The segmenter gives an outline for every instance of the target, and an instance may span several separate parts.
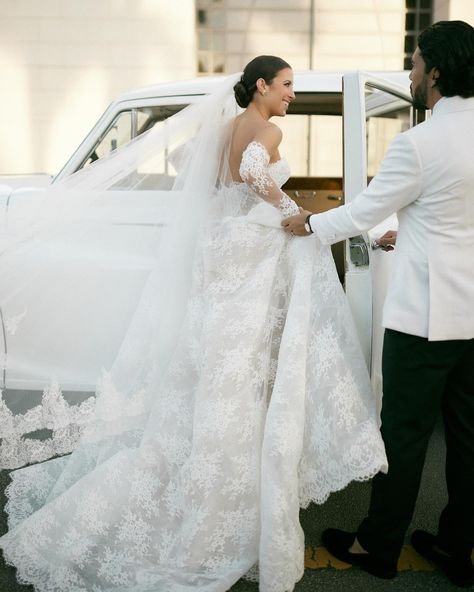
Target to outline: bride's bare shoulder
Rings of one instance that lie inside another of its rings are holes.
[[[269,155],[272,162],[280,158],[278,148],[282,138],[282,133],[279,127],[273,123],[268,121],[251,118],[240,115],[235,119],[233,131],[233,135],[230,154],[230,160],[233,177],[237,179],[236,174],[241,161],[243,153],[252,142],[256,142],[263,145]]]
[[[266,122],[266,124],[256,129],[253,139],[254,141],[259,142],[269,147],[270,146],[276,148],[280,143],[282,139],[282,132],[280,128],[275,124],[271,122]]]
[[[245,114],[239,114],[234,121],[234,137],[242,136],[247,138],[249,142],[253,140],[258,141],[262,138],[278,138],[281,142],[282,133],[279,127],[272,122],[263,119],[251,117],[246,117]]]

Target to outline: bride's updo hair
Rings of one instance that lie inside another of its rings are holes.
[[[234,89],[235,97],[237,102],[240,107],[245,108],[249,105],[253,98],[256,90],[256,83],[258,79],[263,78],[268,85],[272,82],[280,70],[291,67],[288,63],[279,57],[266,55],[261,55],[249,62],[244,69],[241,79],[235,84]]]

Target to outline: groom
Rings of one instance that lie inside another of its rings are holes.
[[[445,21],[434,24],[421,33],[412,59],[411,90],[414,107],[432,109],[432,118],[397,136],[387,151],[379,173],[351,204],[317,215],[304,211],[283,221],[284,230],[300,236],[315,233],[322,243],[331,244],[371,228],[394,212],[398,212],[399,226],[393,271],[384,308],[383,324],[385,328],[382,368],[383,372],[382,432],[389,464],[388,474],[377,474],[373,481],[369,513],[354,534],[331,528],[323,532],[323,543],[334,556],[382,578],[393,578],[396,574],[397,562],[416,503],[428,442],[441,408],[443,416],[447,449],[446,477],[449,500],[440,517],[436,536],[419,529],[413,533],[412,544],[418,552],[441,566],[454,584],[465,587],[474,583],[471,553],[474,541],[474,28],[463,21]]]

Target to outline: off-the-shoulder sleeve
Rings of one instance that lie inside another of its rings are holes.
[[[252,141],[243,152],[239,172],[242,179],[259,197],[277,207],[286,216],[297,214],[299,212],[297,204],[283,192],[273,180],[268,172],[268,168],[270,157],[264,145],[258,142]]]

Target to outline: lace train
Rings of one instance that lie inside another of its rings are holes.
[[[216,196],[216,220],[203,239],[194,271],[194,287],[180,341],[163,382],[157,383],[152,371],[143,388],[154,403],[144,428],[132,422],[116,433],[87,431],[79,448],[68,458],[63,457],[16,471],[7,492],[10,531],[0,540],[7,562],[16,565],[20,582],[32,583],[39,592],[185,592],[224,592],[257,564],[261,592],[287,592],[303,574],[304,539],[298,516],[300,506],[323,502],[329,494],[353,480],[367,479],[387,467],[365,364],[329,248],[322,248],[315,237],[301,239],[286,236],[279,227],[281,212],[257,198],[246,185],[236,184]],[[113,384],[104,379],[97,406],[113,392]],[[284,176],[284,163],[273,167],[273,177]],[[107,425],[106,413],[97,425]]]

